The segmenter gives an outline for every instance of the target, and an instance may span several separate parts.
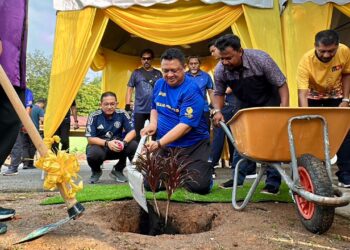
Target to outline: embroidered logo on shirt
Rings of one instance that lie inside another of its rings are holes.
[[[193,116],[193,109],[191,107],[187,107],[186,110],[185,116],[189,118],[190,120]]]
[[[104,127],[101,123],[97,128],[98,129],[102,129],[100,130],[104,129]]]
[[[337,71],[342,69],[342,65],[339,65],[332,67],[331,71],[333,71],[331,72]]]
[[[159,95],[165,97],[166,95],[166,93],[161,91],[160,90]]]
[[[115,128],[117,128],[117,129],[121,127],[121,123],[118,121],[117,120],[114,124]]]

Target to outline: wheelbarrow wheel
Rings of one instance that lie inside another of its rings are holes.
[[[324,163],[312,155],[306,154],[298,158],[298,170],[300,177],[300,183],[306,191],[326,197],[333,197],[333,191],[332,184],[329,178]],[[312,233],[321,234],[327,231],[332,225],[334,218],[335,208],[330,206],[321,205],[308,201],[304,198],[296,194],[294,194],[296,206],[303,225]]]

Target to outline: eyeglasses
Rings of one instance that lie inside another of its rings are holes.
[[[115,102],[110,102],[112,103],[104,102],[106,103],[102,103],[102,106],[106,107],[111,106],[112,106],[112,107],[117,105],[119,103]]]
[[[183,70],[183,68],[179,68],[177,69],[162,69],[162,73],[165,74],[163,75],[171,73],[174,74],[178,73],[180,70]]]
[[[147,61],[151,61],[152,59],[152,57],[142,57],[142,60]]]

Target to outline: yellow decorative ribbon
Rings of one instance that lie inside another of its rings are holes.
[[[57,135],[52,138],[45,138],[44,142],[49,148],[48,152],[45,156],[41,156],[35,163],[35,166],[47,172],[44,183],[44,188],[52,191],[56,189],[58,184],[62,184],[63,189],[64,193],[67,198],[74,198],[77,192],[81,191],[83,188],[83,182],[80,180],[78,184],[74,182],[81,178],[76,174],[80,171],[80,167],[76,156],[70,154],[65,151],[59,150],[56,154],[52,152],[51,147],[54,142],[59,143],[60,139]]]

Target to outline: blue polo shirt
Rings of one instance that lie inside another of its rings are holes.
[[[26,88],[25,93],[25,107],[28,108],[32,108],[33,105],[33,101],[34,99],[32,91],[28,88]]]
[[[205,104],[204,108],[204,112],[209,112],[209,107],[206,93],[207,89],[213,89],[213,83],[212,79],[209,74],[201,70],[200,70],[197,75],[192,75],[189,71],[185,74],[189,76],[189,77],[193,79],[193,81],[197,84],[201,91],[204,98]]]
[[[105,115],[101,109],[92,113],[89,116],[87,123],[85,137],[97,137],[103,139],[110,140],[117,139],[121,140],[123,131],[128,133],[134,129],[132,122],[129,115],[123,110],[117,109],[114,113],[112,117],[108,119]]]
[[[170,147],[188,147],[193,145],[202,140],[209,138],[208,127],[204,115],[204,100],[200,89],[189,76],[185,76],[184,82],[181,85],[174,87],[169,86],[163,78],[157,81],[154,89],[152,103],[152,109],[156,109],[158,113],[157,139],[161,138],[178,124],[183,123],[188,125],[193,128],[182,137],[176,141],[168,145]]]

